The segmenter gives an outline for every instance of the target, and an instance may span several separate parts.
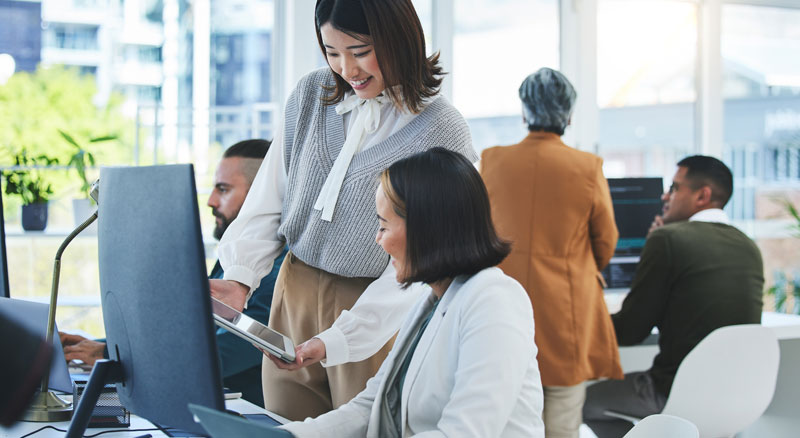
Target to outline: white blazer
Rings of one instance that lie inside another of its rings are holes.
[[[497,268],[488,268],[468,278],[457,277],[445,293],[414,352],[406,375],[401,398],[403,436],[448,437],[544,437],[544,426],[542,420],[543,394],[536,356],[533,314],[528,296],[520,284]],[[368,381],[366,388],[346,405],[315,418],[282,426],[298,437],[378,437],[380,406],[387,382],[385,376],[397,360],[397,349],[393,349],[375,376]],[[402,345],[416,333],[409,333],[414,322],[424,317],[431,307],[432,293],[423,297],[407,316],[398,334],[396,345]],[[427,287],[415,283],[414,287]]]

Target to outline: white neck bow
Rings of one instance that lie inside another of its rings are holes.
[[[335,208],[344,178],[354,155],[361,150],[365,136],[375,132],[380,125],[381,109],[383,105],[392,102],[386,97],[381,95],[371,99],[362,99],[353,93],[336,106],[335,110],[337,114],[342,115],[353,110],[354,108],[359,107],[358,113],[341,150],[336,159],[326,179],[314,206],[314,210],[322,210],[321,219],[330,222]]]

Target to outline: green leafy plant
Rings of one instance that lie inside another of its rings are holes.
[[[766,290],[767,295],[773,296],[775,311],[783,313],[791,313],[800,315],[800,272],[795,272],[791,281],[784,272],[777,270],[774,276],[774,284]],[[792,306],[789,308],[789,296],[793,297]]]
[[[47,202],[53,194],[52,184],[46,181],[43,170],[46,167],[58,164],[58,159],[49,157],[45,155],[33,156],[29,156],[27,149],[23,148],[19,153],[14,156],[14,167],[3,172],[3,176],[6,181],[5,193],[9,195],[15,195],[20,197],[24,205],[27,205]]]
[[[791,281],[784,271],[776,270],[774,276],[774,283],[766,291],[766,295],[774,297],[774,304],[776,312],[800,314],[800,272],[794,271]],[[795,221],[789,227],[794,237],[800,238],[800,214],[795,206],[789,200],[784,199],[776,201],[782,204],[786,212]],[[790,308],[788,297],[792,297],[792,305]]]
[[[794,237],[800,238],[800,214],[795,206],[789,201],[784,199],[782,202],[788,214],[793,218],[795,222],[789,227],[793,232]]]
[[[74,148],[72,154],[69,158],[68,165],[74,168],[80,177],[81,183],[80,191],[84,196],[88,196],[91,184],[86,175],[86,169],[96,165],[96,161],[94,155],[83,147],[75,140],[73,136],[59,129],[60,135]],[[114,140],[118,138],[116,135],[106,135],[89,139],[89,143],[96,143]]]
[[[60,134],[59,128],[69,134],[84,149],[93,154],[97,166],[104,164],[131,164],[136,132],[136,122],[125,115],[123,108],[125,97],[119,93],[113,91],[105,102],[97,101],[98,93],[93,75],[80,75],[77,69],[57,65],[49,66],[40,65],[35,72],[17,71],[0,90],[0,166],[8,168],[14,164],[14,156],[24,144],[30,156],[45,155],[58,158],[60,165],[65,167],[77,149]],[[79,197],[75,194],[80,186],[78,174],[71,169],[67,171],[46,171],[47,180],[52,183],[57,197],[67,193],[71,197]],[[114,141],[94,144],[89,142],[90,138],[99,137],[113,133],[118,138]],[[92,182],[96,173],[85,155],[87,179]],[[6,204],[6,208],[20,205],[15,196],[12,201]],[[148,135],[144,129],[143,135]]]

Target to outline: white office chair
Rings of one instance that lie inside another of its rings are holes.
[[[779,347],[777,339],[770,329],[757,324],[725,326],[712,332],[697,345],[684,359],[677,371],[670,394],[662,413],[686,419],[696,425],[702,438],[713,438],[732,437],[750,425],[764,413],[772,398],[776,384],[779,362]],[[607,415],[630,420],[630,416],[607,411]]]
[[[676,416],[661,414],[655,414],[647,417],[638,422],[623,438],[699,438],[699,432],[696,426],[688,420]]]

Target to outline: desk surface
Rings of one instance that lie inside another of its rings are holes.
[[[93,428],[85,430],[86,435],[91,435],[103,431],[115,431],[106,433],[97,438],[129,438],[138,437],[147,434],[151,434],[153,438],[168,437],[156,428],[149,421],[131,414],[131,426],[127,428],[113,428],[109,429]],[[19,422],[10,428],[0,427],[0,438],[17,438],[49,425],[65,430],[70,426],[68,422],[47,423],[27,422]],[[266,411],[243,399],[226,400],[226,408],[244,414],[266,413]],[[63,438],[64,433],[51,429],[47,429],[30,436],[33,438]],[[270,413],[270,415],[282,421],[287,421],[283,418]],[[144,431],[140,429],[157,429]]]
[[[800,338],[800,315],[796,315],[772,312],[762,312],[762,325],[771,328],[778,339],[787,339]],[[605,299],[608,310],[611,314],[615,313],[620,310],[623,301],[628,291],[627,289],[607,289],[604,294]],[[654,328],[652,332],[657,333],[657,329]]]

